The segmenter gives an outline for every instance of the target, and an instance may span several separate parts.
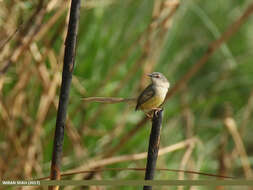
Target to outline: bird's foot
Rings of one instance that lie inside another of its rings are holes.
[[[152,115],[150,115],[150,114],[145,112],[145,116],[146,114],[147,118],[152,119]]]
[[[162,108],[154,108],[151,110],[153,110],[156,117],[158,116],[158,112],[162,110]]]

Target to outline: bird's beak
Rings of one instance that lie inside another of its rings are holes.
[[[147,74],[147,76],[152,77],[152,74]]]

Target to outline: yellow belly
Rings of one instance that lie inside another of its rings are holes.
[[[149,111],[155,108],[157,108],[163,103],[164,99],[164,97],[159,96],[155,96],[153,97],[144,103],[140,106],[143,111]]]

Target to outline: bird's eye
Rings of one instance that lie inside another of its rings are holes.
[[[160,75],[156,75],[156,78],[160,78]]]

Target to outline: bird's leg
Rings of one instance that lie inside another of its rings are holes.
[[[155,108],[151,109],[154,111],[155,116],[158,116],[158,112],[162,110],[162,108],[161,108],[157,107],[159,108]]]

